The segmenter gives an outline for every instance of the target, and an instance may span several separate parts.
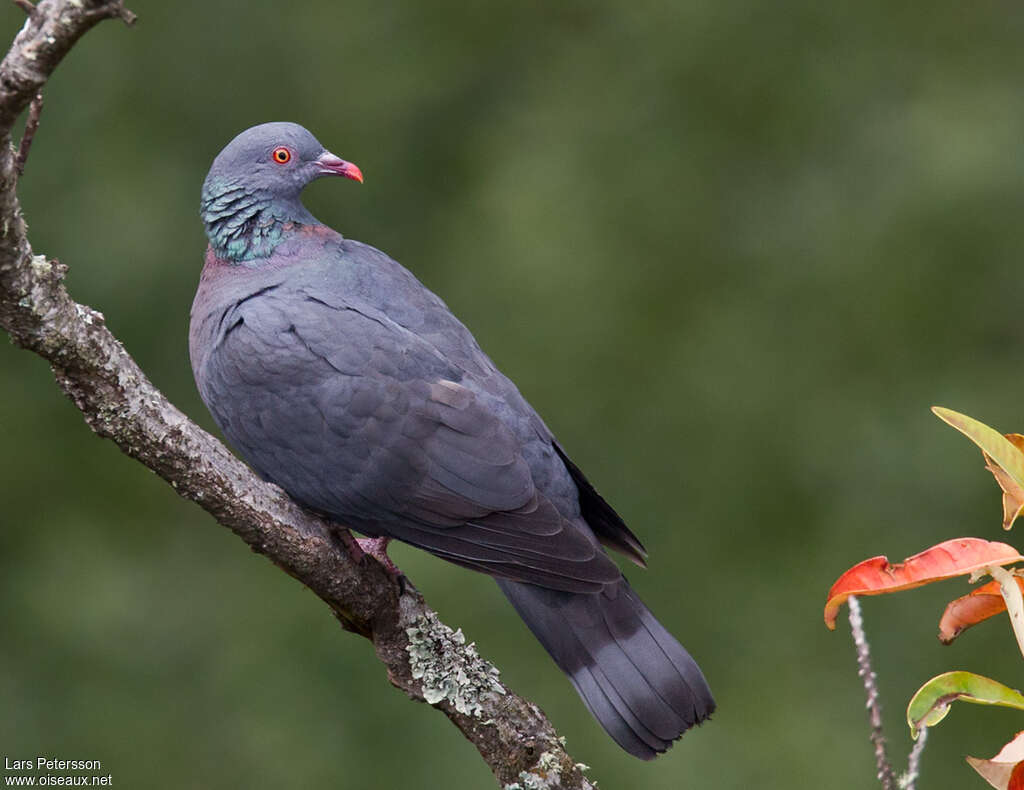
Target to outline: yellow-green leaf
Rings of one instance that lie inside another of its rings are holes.
[[[921,728],[933,726],[941,721],[947,714],[952,703],[957,700],[979,704],[998,705],[1024,710],[1024,695],[994,680],[967,671],[953,671],[936,676],[927,682],[914,694],[907,708],[907,721],[915,740]]]
[[[1004,528],[1008,530],[1024,508],[1024,443],[1016,434],[1004,435],[984,424],[963,414],[941,407],[933,407],[932,411],[941,419],[961,432],[981,448],[988,466],[1004,492]]]

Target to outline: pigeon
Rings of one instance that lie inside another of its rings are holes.
[[[191,316],[188,350],[199,394],[230,444],[261,477],[278,485],[298,503],[372,539],[403,541],[461,566],[491,575],[539,642],[569,678],[588,709],[616,743],[635,757],[651,760],[716,709],[712,694],[697,663],[645,606],[602,546],[610,547],[645,568],[645,547],[569,458],[540,417],[443,302],[406,269],[378,249],[347,238],[315,219],[299,200],[305,185],[325,175],[363,181],[360,168],[326,150],[310,132],[295,123],[273,122],[240,132],[216,157],[202,187],[201,216],[209,242]]]

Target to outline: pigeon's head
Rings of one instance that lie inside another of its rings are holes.
[[[307,130],[298,124],[283,122],[273,122],[252,127],[237,135],[220,153],[214,161],[204,184],[204,195],[219,188],[247,189],[284,198],[295,198],[309,182],[324,175],[338,175],[362,182],[362,175],[358,167],[332,154]]]
[[[300,194],[308,183],[323,176],[341,176],[361,182],[363,178],[359,168],[328,151],[308,130],[298,124],[283,122],[273,122],[252,127],[236,136],[216,157],[204,182],[202,193],[201,214],[211,243],[217,251],[237,260],[268,255],[266,241],[276,241],[273,225],[287,222],[304,223],[317,222],[300,203]],[[267,240],[252,237],[253,233],[274,237]]]

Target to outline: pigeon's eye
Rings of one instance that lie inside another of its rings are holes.
[[[286,147],[281,146],[274,149],[271,156],[274,161],[279,164],[286,164],[291,160],[292,156],[291,151]]]

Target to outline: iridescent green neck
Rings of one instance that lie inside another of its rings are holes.
[[[285,224],[316,224],[316,220],[300,203],[297,196],[291,200],[235,184],[217,182],[204,184],[200,213],[210,242],[215,254],[220,258],[237,262],[244,262],[269,257],[282,240]]]

